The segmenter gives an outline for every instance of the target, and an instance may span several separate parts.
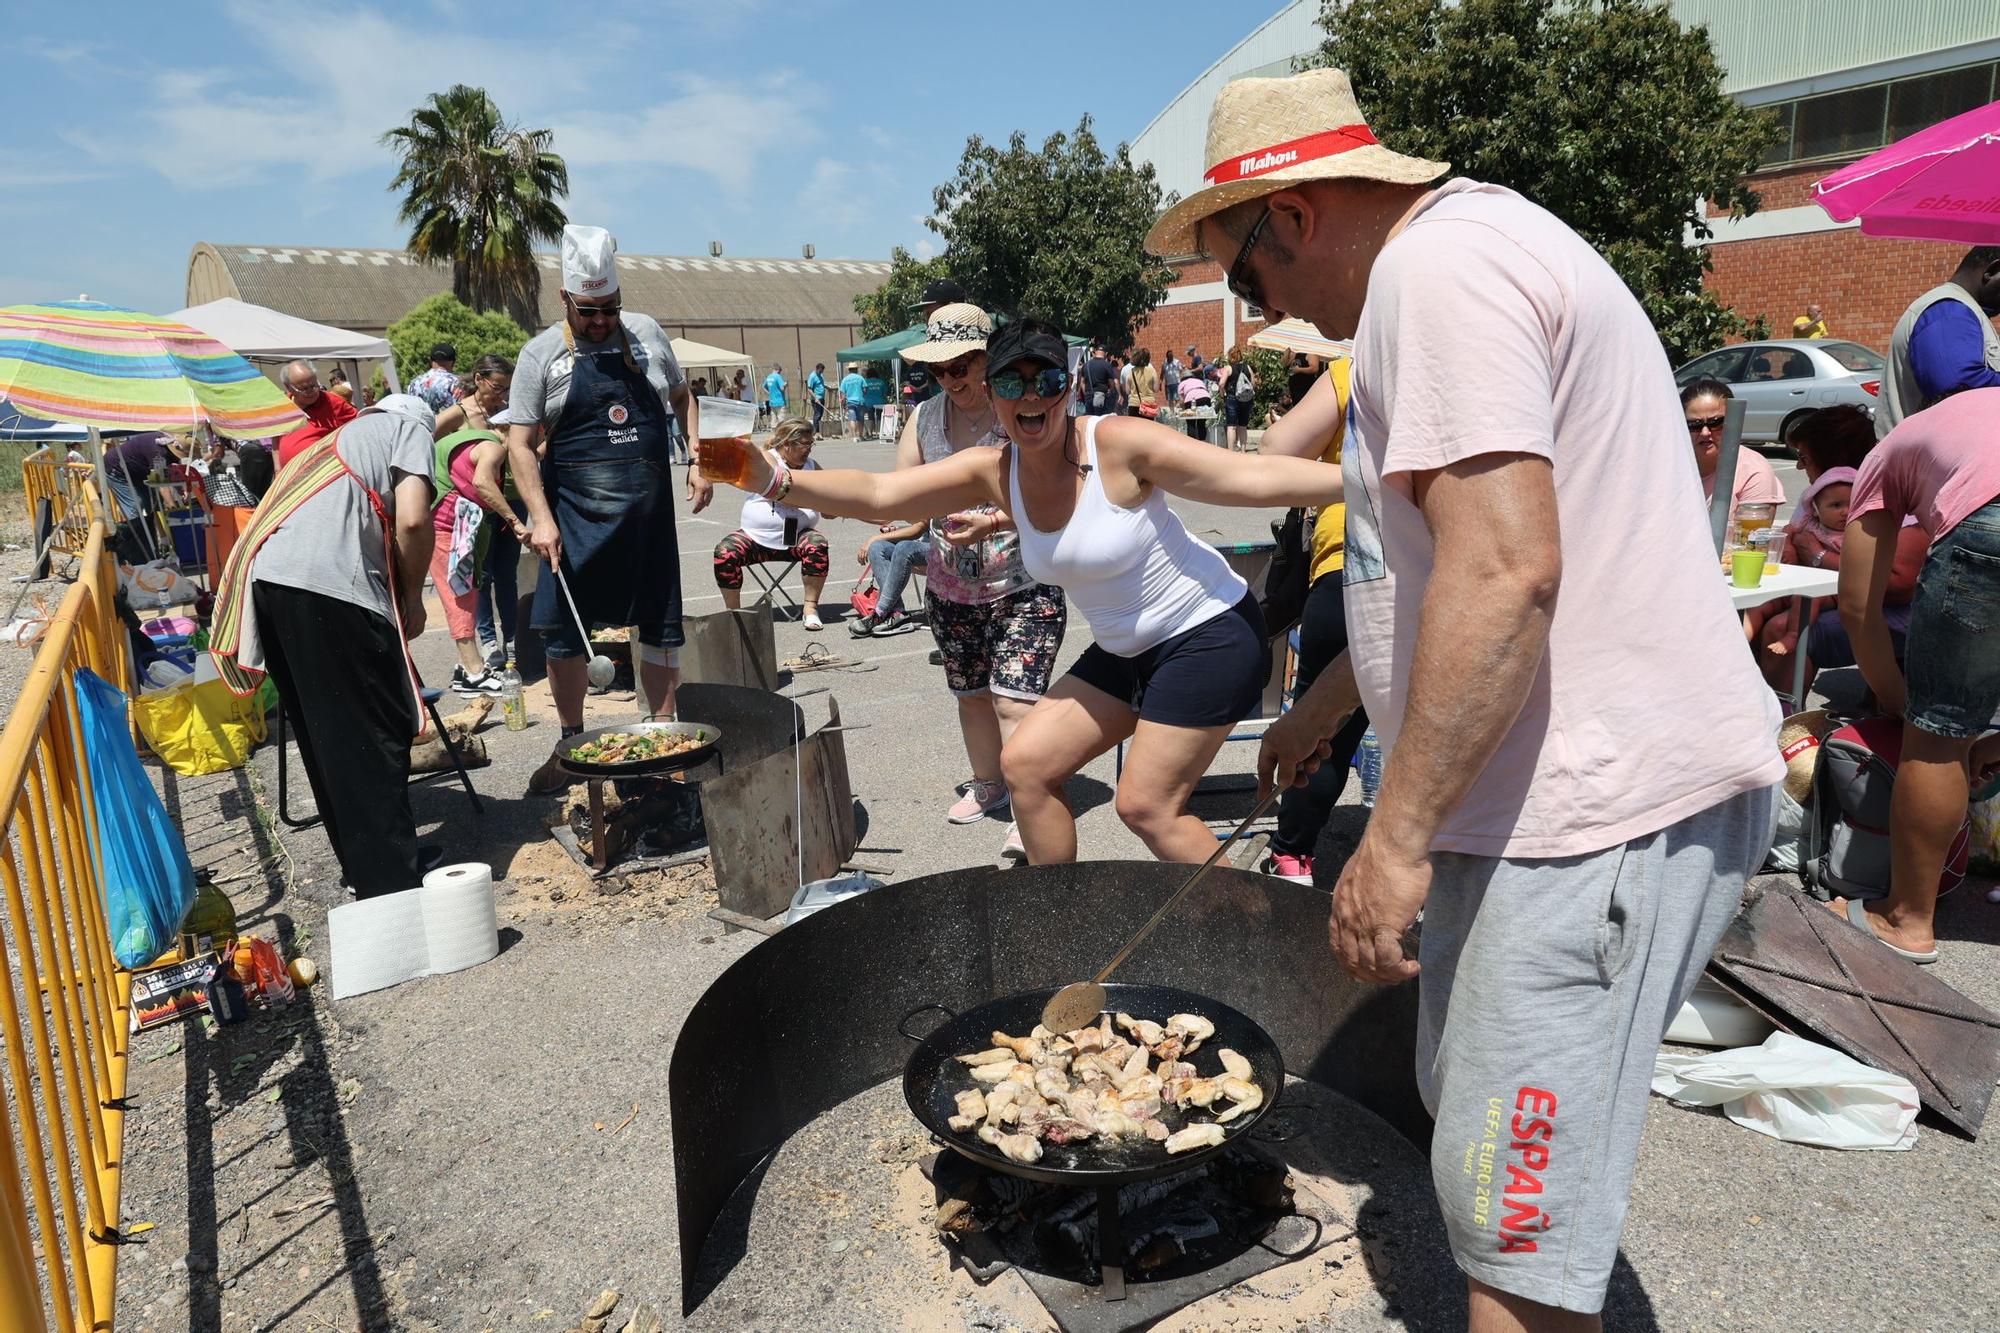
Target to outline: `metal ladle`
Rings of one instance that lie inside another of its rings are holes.
[[[1102,984],[1135,950],[1222,858],[1234,843],[1274,804],[1285,789],[1284,784],[1274,784],[1273,790],[1246,817],[1227,838],[1221,840],[1209,857],[1161,906],[1090,981],[1072,983],[1061,988],[1047,1002],[1042,1013],[1042,1025],[1058,1034],[1072,1032],[1095,1021],[1105,1008],[1106,994]]]
[[[590,686],[601,691],[609,687],[615,676],[615,666],[609,658],[597,652],[589,630],[582,619],[567,584],[559,562],[551,562],[556,579],[582,636],[582,641],[591,653],[587,669],[587,676]]]

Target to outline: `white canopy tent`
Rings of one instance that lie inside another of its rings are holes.
[[[683,369],[732,369],[737,367],[754,368],[755,358],[743,353],[730,351],[684,338],[670,338],[671,349],[676,360]]]
[[[386,339],[311,322],[233,298],[224,298],[178,311],[168,317],[204,331],[247,360],[265,363],[281,363],[297,360],[342,362],[352,383],[359,385],[366,382],[359,369],[362,363],[379,362],[391,393],[401,388],[390,343]]]

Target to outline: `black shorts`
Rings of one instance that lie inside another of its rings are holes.
[[[1079,657],[1066,674],[1128,704],[1143,720],[1163,725],[1204,727],[1233,724],[1255,713],[1270,673],[1272,654],[1255,594],[1247,594],[1235,606],[1132,657],[1121,656],[1094,644]]]
[[[1225,412],[1226,424],[1231,427],[1249,427],[1253,400],[1245,400],[1230,396],[1225,403]]]

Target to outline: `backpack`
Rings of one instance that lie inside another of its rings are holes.
[[[1255,384],[1252,376],[1246,367],[1239,366],[1235,372],[1234,397],[1239,401],[1246,402],[1255,401]]]
[[[1820,898],[1881,899],[1890,888],[1890,809],[1896,771],[1899,763],[1903,724],[1896,718],[1874,717],[1847,722],[1821,739],[1812,788],[1813,808],[1808,819],[1801,873],[1808,889]],[[1971,825],[1969,813],[1951,845],[1939,883],[1939,897],[1955,889],[1967,874]]]

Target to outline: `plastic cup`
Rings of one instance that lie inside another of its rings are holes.
[[[1731,558],[1731,572],[1732,586],[1739,589],[1749,589],[1759,587],[1763,577],[1766,557],[1761,549],[1745,549],[1733,552]]]
[[[703,396],[698,399],[699,467],[701,474],[710,480],[741,487],[747,486],[751,476],[753,443],[752,438],[756,415],[755,404],[734,400]]]

